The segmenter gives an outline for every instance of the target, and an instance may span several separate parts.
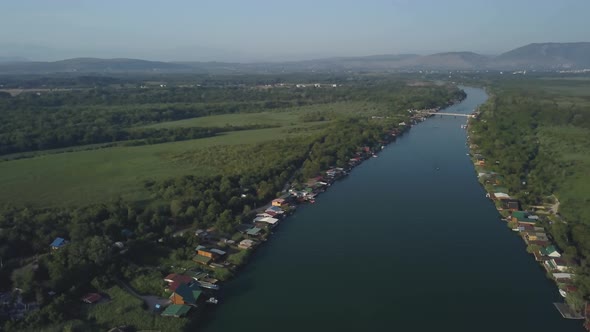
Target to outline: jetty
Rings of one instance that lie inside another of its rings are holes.
[[[567,319],[581,319],[579,320],[586,318],[580,312],[576,312],[570,308],[570,306],[565,303],[554,303],[555,306],[562,316]]]

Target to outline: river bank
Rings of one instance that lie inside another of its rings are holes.
[[[408,115],[401,117],[373,116],[368,119],[350,121],[353,130],[367,133],[365,139],[350,142],[364,143],[355,147],[348,145],[345,159],[338,159],[338,167],[333,167],[319,171],[313,171],[313,177],[306,178],[305,163],[297,171],[305,180],[290,184],[284,187],[279,197],[261,207],[254,207],[251,213],[251,222],[242,219],[242,223],[235,228],[236,234],[220,233],[214,227],[207,229],[183,229],[175,232],[173,236],[184,236],[186,232],[193,233],[199,245],[195,248],[196,255],[191,259],[197,264],[198,268],[175,270],[163,279],[168,285],[166,289],[170,295],[171,303],[167,308],[161,307],[157,308],[165,316],[183,317],[188,316],[192,306],[201,307],[205,298],[207,303],[218,304],[220,296],[218,292],[226,281],[232,279],[249,262],[251,254],[258,251],[272,236],[289,217],[297,210],[308,203],[314,203],[318,196],[339,180],[346,177],[352,170],[362,164],[368,159],[378,157],[378,153],[405,133],[415,124],[422,122],[434,112],[441,110],[442,106],[425,110],[408,110]],[[187,294],[191,292],[201,292],[187,300],[177,290],[183,293],[188,286]],[[322,148],[314,145],[308,152],[310,156],[313,151],[322,151]],[[449,100],[445,106],[457,104],[461,100]],[[247,198],[251,191],[244,191],[241,198]],[[335,155],[334,151],[330,150],[326,152],[328,156]],[[347,146],[346,142],[341,142],[335,147]],[[329,140],[329,134],[318,144],[323,144],[323,140]],[[454,95],[464,97],[464,93],[457,93]],[[328,145],[334,148],[334,141]],[[325,155],[319,154],[315,157],[322,157]]]
[[[285,331],[351,329],[384,329],[394,327],[416,331],[451,328],[457,331],[495,331],[511,326],[518,330],[563,331],[571,329],[550,306],[542,306],[543,301],[554,296],[546,279],[538,274],[537,267],[515,249],[521,245],[495,221],[498,217],[473,175],[473,166],[466,154],[465,131],[460,129],[463,117],[435,117],[412,129],[381,151],[378,158],[367,159],[345,178],[332,184],[334,188],[316,198],[316,204],[303,205],[272,234],[276,240],[258,249],[255,258],[243,268],[239,275],[224,286],[223,305],[208,314],[204,331],[248,330],[271,331],[279,327]],[[487,98],[482,90],[466,88],[469,96],[463,103],[453,106],[448,113],[469,113]],[[497,317],[492,321],[481,324],[481,312]],[[515,285],[515,280],[523,280],[536,291]],[[515,312],[519,317],[518,322],[513,320]]]
[[[588,314],[590,310],[585,302],[578,299],[577,288],[574,281],[577,265],[571,256],[565,253],[557,246],[548,230],[551,224],[555,222],[564,222],[558,214],[557,209],[560,203],[554,195],[542,204],[530,205],[520,201],[518,192],[515,196],[504,186],[503,174],[492,171],[496,165],[506,161],[502,160],[486,160],[486,156],[482,155],[477,144],[473,143],[471,138],[478,134],[470,126],[479,119],[475,118],[469,121],[466,129],[469,134],[467,142],[474,167],[478,175],[478,180],[486,192],[486,197],[493,202],[502,221],[506,222],[508,228],[515,232],[522,239],[526,246],[526,252],[532,255],[534,259],[544,270],[548,279],[553,281],[563,299],[553,303],[558,312],[566,319],[585,320],[584,327],[590,329]]]

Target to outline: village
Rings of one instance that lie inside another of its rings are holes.
[[[303,183],[292,183],[282,195],[257,210],[255,215],[250,223],[241,224],[236,227],[237,234],[230,239],[218,237],[214,228],[208,229],[198,229],[194,232],[194,236],[199,237],[202,244],[196,247],[193,260],[200,268],[180,274],[172,273],[166,276],[163,280],[167,284],[166,289],[171,294],[168,302],[155,304],[159,307],[151,309],[161,312],[161,316],[176,317],[183,317],[189,315],[192,310],[206,304],[217,304],[220,300],[216,297],[216,293],[222,286],[220,280],[213,278],[207,270],[219,268],[227,268],[236,269],[246,261],[234,259],[244,253],[249,253],[267,241],[273,233],[274,229],[282,223],[287,222],[288,216],[295,212],[300,204],[314,204],[318,195],[324,192],[336,181],[348,175],[351,170],[363,161],[372,157],[377,157],[377,152],[410,127],[404,123],[400,123],[398,127],[389,131],[382,141],[375,147],[364,146],[359,148],[356,154],[350,159],[346,168],[338,167],[333,167],[310,179]],[[411,123],[417,123],[419,119],[414,119]]]
[[[317,196],[324,192],[336,181],[348,175],[351,170],[368,158],[376,158],[378,152],[414,125],[433,115],[426,113],[435,109],[421,111],[409,110],[410,115],[409,123],[399,122],[396,127],[384,132],[383,138],[373,146],[363,146],[358,148],[356,153],[349,159],[347,167],[332,167],[302,183],[289,183],[282,194],[265,205],[253,211],[251,222],[238,225],[235,229],[235,233],[230,238],[225,234],[219,234],[214,227],[206,229],[180,229],[173,236],[181,236],[190,232],[198,241],[199,245],[195,247],[192,259],[195,267],[188,269],[171,269],[167,275],[162,278],[163,297],[159,294],[139,294],[132,287],[121,280],[117,282],[121,288],[144,303],[144,307],[153,314],[169,317],[179,318],[197,314],[208,307],[213,306],[221,301],[218,294],[224,280],[216,277],[216,272],[225,270],[236,271],[247,262],[247,257],[269,239],[276,227],[287,220],[289,215],[295,212],[299,204],[315,204]],[[29,312],[40,309],[36,303],[23,303],[17,289],[11,294],[1,294],[1,310],[13,319],[21,319]],[[86,305],[108,305],[110,300],[109,295],[99,289],[80,296],[80,302]],[[57,237],[49,244],[50,254],[60,250],[69,243],[68,239]],[[128,251],[124,242],[117,242],[112,245],[121,255]],[[379,121],[382,117],[373,117],[372,121]]]
[[[519,199],[512,197],[506,188],[502,186],[503,178],[501,174],[487,170],[488,162],[483,154],[477,153],[478,145],[469,143],[470,155],[476,169],[479,182],[483,185],[487,192],[486,197],[493,201],[502,219],[510,229],[520,236],[526,245],[526,249],[545,270],[548,276],[556,283],[560,295],[565,299],[569,294],[578,290],[574,284],[574,271],[576,267],[572,261],[565,258],[560,250],[553,242],[544,225],[549,225],[554,222],[561,222],[558,212],[559,203],[538,205],[525,207]],[[586,319],[585,327],[589,329],[590,306],[586,303],[583,310],[574,310],[566,301],[562,303],[554,303],[556,308],[565,319]]]

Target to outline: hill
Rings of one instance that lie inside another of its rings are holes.
[[[497,70],[528,69],[545,70],[590,68],[590,42],[580,42],[576,43],[542,43],[526,45],[493,57],[486,56],[471,52],[449,52],[426,55],[407,54],[391,55],[390,54],[352,57],[336,57],[299,61],[243,63],[213,62],[164,62],[133,59],[113,59],[79,58],[50,62],[15,62],[7,63],[0,60],[0,74],[42,74],[63,72],[76,73],[102,73],[106,72],[115,73],[133,72],[137,73],[170,72],[201,73],[267,73],[290,72],[327,72],[350,71],[403,71],[426,70],[472,70],[493,69]]]
[[[447,52],[445,53],[440,53],[408,59],[401,62],[401,68],[432,69],[457,70],[463,70],[478,69],[484,67],[489,60],[488,57],[472,52]]]
[[[524,67],[530,69],[553,69],[576,68],[590,68],[590,42],[579,42],[577,43],[533,43],[504,53],[494,58],[490,66],[494,68],[520,68]]]
[[[0,64],[0,73],[9,73],[13,74],[22,73],[46,73],[69,72],[79,72],[83,73],[94,72],[169,72],[189,71],[190,67],[181,64],[155,61],[151,61],[135,59],[126,59],[122,58],[118,59],[79,58],[78,58],[70,59],[52,62],[24,62]]]

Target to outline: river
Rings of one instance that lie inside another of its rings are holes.
[[[466,121],[464,117],[436,116],[416,126],[373,158],[353,170],[350,176],[336,183],[312,205],[303,206],[277,228],[271,240],[256,252],[251,262],[225,287],[223,300],[202,329],[206,331],[436,331],[546,331],[559,332],[582,331],[582,322],[563,319],[551,303],[562,300],[553,282],[546,278],[544,271],[525,250],[524,242],[508,229],[478,183],[467,152],[465,130],[460,128]],[[466,87],[467,99],[444,110],[450,113],[469,113],[488,98],[483,90]]]

